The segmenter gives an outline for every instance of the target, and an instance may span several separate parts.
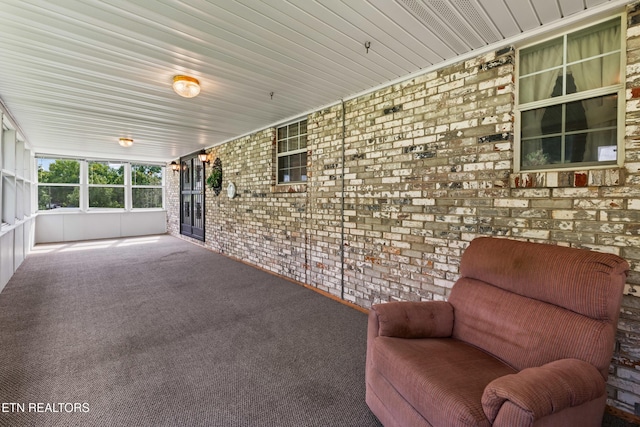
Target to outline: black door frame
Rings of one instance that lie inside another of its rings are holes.
[[[198,158],[197,153],[180,158],[180,163],[181,167],[180,172],[180,233],[187,236],[203,241],[205,240],[205,166]]]

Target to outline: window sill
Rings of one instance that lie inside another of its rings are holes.
[[[624,181],[624,168],[615,167],[615,168],[600,169],[573,171],[549,171],[527,172],[514,173],[510,175],[510,188],[571,188],[609,186],[620,186]]]
[[[300,182],[298,183],[288,183],[272,185],[271,190],[272,193],[305,193],[307,190],[307,182]]]
[[[48,215],[66,213],[64,214],[73,213],[81,213],[82,211],[78,208],[57,208],[53,209],[43,210],[38,210],[37,213],[39,215]]]
[[[90,214],[111,213],[115,214],[130,213],[157,212],[162,212],[167,210],[163,208],[135,208],[130,210],[126,210],[123,208],[91,208],[84,211],[78,208],[60,208],[57,209],[37,211],[37,215],[52,215],[61,214],[65,215],[86,214]]]
[[[1,236],[12,230],[13,230],[26,223],[34,218],[34,215],[29,215],[31,216],[26,216],[21,219],[16,219],[15,223],[14,224],[2,223],[0,226],[0,236]]]

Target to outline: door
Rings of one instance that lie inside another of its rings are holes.
[[[204,203],[205,199],[204,186],[204,164],[198,159],[197,155],[181,158],[181,176],[180,180],[181,200],[181,234],[205,241],[204,226]]]

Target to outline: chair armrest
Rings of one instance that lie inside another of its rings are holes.
[[[408,338],[449,337],[452,332],[454,315],[453,308],[448,302],[440,301],[429,301],[425,302],[397,302],[375,305],[371,308],[370,316],[376,317],[369,325],[377,325],[377,331],[371,331],[377,336]]]
[[[515,374],[507,375],[496,379],[487,385],[482,396],[482,403],[485,414],[491,423],[496,426],[507,425],[529,426],[542,417],[555,413],[567,408],[577,406],[600,397],[606,393],[606,384],[598,369],[586,362],[576,359],[561,359],[539,367],[527,368]]]

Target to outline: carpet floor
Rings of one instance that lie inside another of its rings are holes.
[[[168,235],[35,246],[0,295],[0,426],[284,426],[381,426],[364,402],[364,375],[367,315],[303,287]]]
[[[0,426],[174,426],[381,427],[364,402],[364,379],[367,315],[296,284],[167,235],[135,238],[43,245],[36,246],[0,294]],[[606,413],[603,426],[626,427],[633,426]]]

